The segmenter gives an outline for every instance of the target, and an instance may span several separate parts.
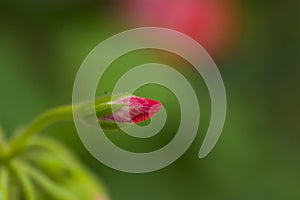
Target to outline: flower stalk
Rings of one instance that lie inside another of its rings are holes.
[[[29,138],[38,133],[49,125],[55,122],[66,120],[71,120],[72,118],[72,106],[65,106],[57,108],[48,111],[42,114],[26,127],[17,131],[16,135],[13,139],[10,145],[11,150],[15,150],[24,146]]]
[[[93,103],[83,103],[75,105],[69,105],[61,107],[56,108],[48,111],[42,114],[26,127],[18,132],[12,142],[11,147],[14,151],[24,146],[29,138],[38,133],[49,125],[55,122],[66,120],[73,120],[73,111],[81,113],[83,119],[88,120],[91,115],[95,112],[98,119],[99,123],[103,129],[108,130],[114,130],[119,129],[119,126],[127,126],[144,121],[155,115],[162,106],[161,103],[151,99],[143,98],[135,96],[127,95],[116,95],[114,96],[108,95],[98,99]]]

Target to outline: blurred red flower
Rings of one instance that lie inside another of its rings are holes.
[[[226,52],[228,48],[232,45],[237,35],[240,17],[239,10],[237,4],[234,0],[121,0],[119,6],[121,15],[127,19],[129,23],[136,27],[147,26],[153,26],[169,28],[179,31],[186,34],[196,40],[211,54],[217,57]]]

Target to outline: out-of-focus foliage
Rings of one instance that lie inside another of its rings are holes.
[[[0,142],[1,146],[0,163],[0,194],[1,200],[15,200],[24,199],[28,200],[45,199],[55,199],[74,200],[89,199],[94,200],[103,199],[107,199],[104,189],[95,176],[89,173],[87,169],[63,146],[54,140],[39,137],[39,139],[31,138],[28,144],[20,151],[12,153],[8,153],[10,147],[1,137]]]
[[[200,129],[195,141],[186,153],[177,161],[167,168],[147,174],[129,174],[116,171],[101,164],[88,153],[80,141],[72,123],[60,123],[49,128],[43,133],[60,140],[76,152],[83,164],[87,165],[106,185],[113,200],[191,199],[299,199],[300,167],[299,105],[300,99],[299,89],[300,75],[299,61],[300,55],[300,22],[299,1],[289,0],[284,2],[268,1],[236,1],[241,7],[243,16],[240,36],[235,47],[217,62],[225,83],[228,99],[228,116],[222,136],[211,154],[201,161],[196,157],[208,125],[210,114],[210,102],[205,85],[187,62],[165,52],[155,52],[148,50],[133,52],[116,60],[108,70],[99,85],[99,95],[111,90],[115,80],[125,71],[136,65],[149,62],[158,62],[172,65],[186,76],[198,91],[197,95],[200,101],[201,113]],[[76,73],[82,61],[92,48],[106,38],[132,26],[119,15],[115,8],[119,1],[39,1],[32,0],[24,2],[16,1],[0,1],[1,24],[0,39],[0,123],[9,134],[18,126],[26,123],[35,116],[47,108],[71,102],[72,88]],[[179,106],[174,94],[165,88],[155,85],[141,87],[135,94],[150,98],[160,98],[169,115],[168,121],[162,132],[146,140],[132,138],[120,132],[109,136],[112,141],[125,149],[138,152],[144,152],[159,148],[172,139],[179,113]]]

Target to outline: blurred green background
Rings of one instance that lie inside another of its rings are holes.
[[[145,50],[131,53],[121,57],[113,63],[99,88],[99,95],[111,90],[114,83],[123,72],[139,64],[150,62],[164,63],[173,66],[186,76],[196,90],[200,103],[202,120],[198,134],[193,144],[181,158],[171,165],[161,170],[145,174],[131,174],[120,172],[105,166],[91,156],[80,141],[72,122],[62,122],[49,127],[43,134],[56,138],[67,145],[78,155],[79,159],[93,171],[95,175],[105,183],[113,200],[198,199],[300,199],[300,142],[299,128],[300,100],[299,86],[300,80],[300,1],[295,0],[279,1],[234,1],[240,12],[232,18],[239,24],[234,30],[237,34],[227,40],[231,42],[230,48],[215,49],[218,45],[208,48],[221,72],[226,88],[228,100],[228,114],[224,130],[219,141],[209,156],[201,160],[197,157],[210,117],[210,100],[204,83],[191,66],[183,60],[172,54],[151,50]],[[17,127],[27,123],[44,110],[52,107],[71,103],[72,89],[76,73],[85,57],[97,44],[110,36],[135,26],[134,22],[126,19],[126,13],[132,14],[131,10],[121,6],[121,1],[96,0],[57,1],[45,0],[12,1],[0,0],[0,7],[0,123],[9,136]],[[132,138],[119,131],[107,136],[115,143],[125,149],[137,152],[145,152],[159,148],[171,140],[179,120],[180,109],[175,96],[166,88],[156,85],[146,85],[138,90],[136,94],[161,100],[169,115],[166,126],[159,134],[146,140]],[[192,31],[198,27],[192,24]]]

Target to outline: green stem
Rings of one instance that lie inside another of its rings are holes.
[[[73,118],[72,109],[72,105],[68,105],[62,107],[56,108],[45,112],[38,117],[31,123],[26,127],[18,132],[16,136],[12,141],[10,145],[10,152],[8,153],[17,153],[19,149],[22,149],[22,147],[26,146],[28,139],[36,134],[45,128],[49,125],[55,122],[65,120],[72,120]]]
[[[7,168],[3,166],[1,167],[0,165],[0,199],[3,200],[9,200],[9,176]]]
[[[6,144],[3,130],[2,129],[0,125],[0,161],[2,157],[3,158],[4,155],[6,150]]]
[[[11,166],[10,166],[12,170],[18,178],[23,189],[24,195],[26,199],[27,200],[35,200],[37,199],[35,195],[35,187],[34,187],[32,182],[26,172],[26,171],[20,162],[16,161],[13,162],[15,163],[11,163]]]
[[[52,123],[64,120],[73,120],[73,109],[79,110],[81,112],[82,116],[87,118],[95,112],[97,117],[99,118],[110,114],[114,111],[119,109],[125,105],[121,104],[117,104],[112,107],[111,104],[106,103],[109,102],[114,98],[121,97],[120,96],[105,96],[98,99],[92,102],[86,102],[75,105],[69,105],[53,109],[46,112],[37,117],[35,120],[26,127],[17,132],[16,136],[12,140],[9,145],[8,151],[4,157],[4,160],[8,160],[23,151],[27,147],[28,139],[38,133]],[[115,128],[114,126],[103,124],[104,128],[109,129]],[[2,151],[0,146],[0,159],[1,157],[1,151]]]
[[[48,177],[42,173],[37,169],[25,163],[22,163],[23,167],[25,167],[28,174],[38,185],[44,189],[48,194],[50,196],[54,199],[74,200],[77,199],[76,196],[69,191],[65,189],[62,185],[58,185],[52,180]]]

